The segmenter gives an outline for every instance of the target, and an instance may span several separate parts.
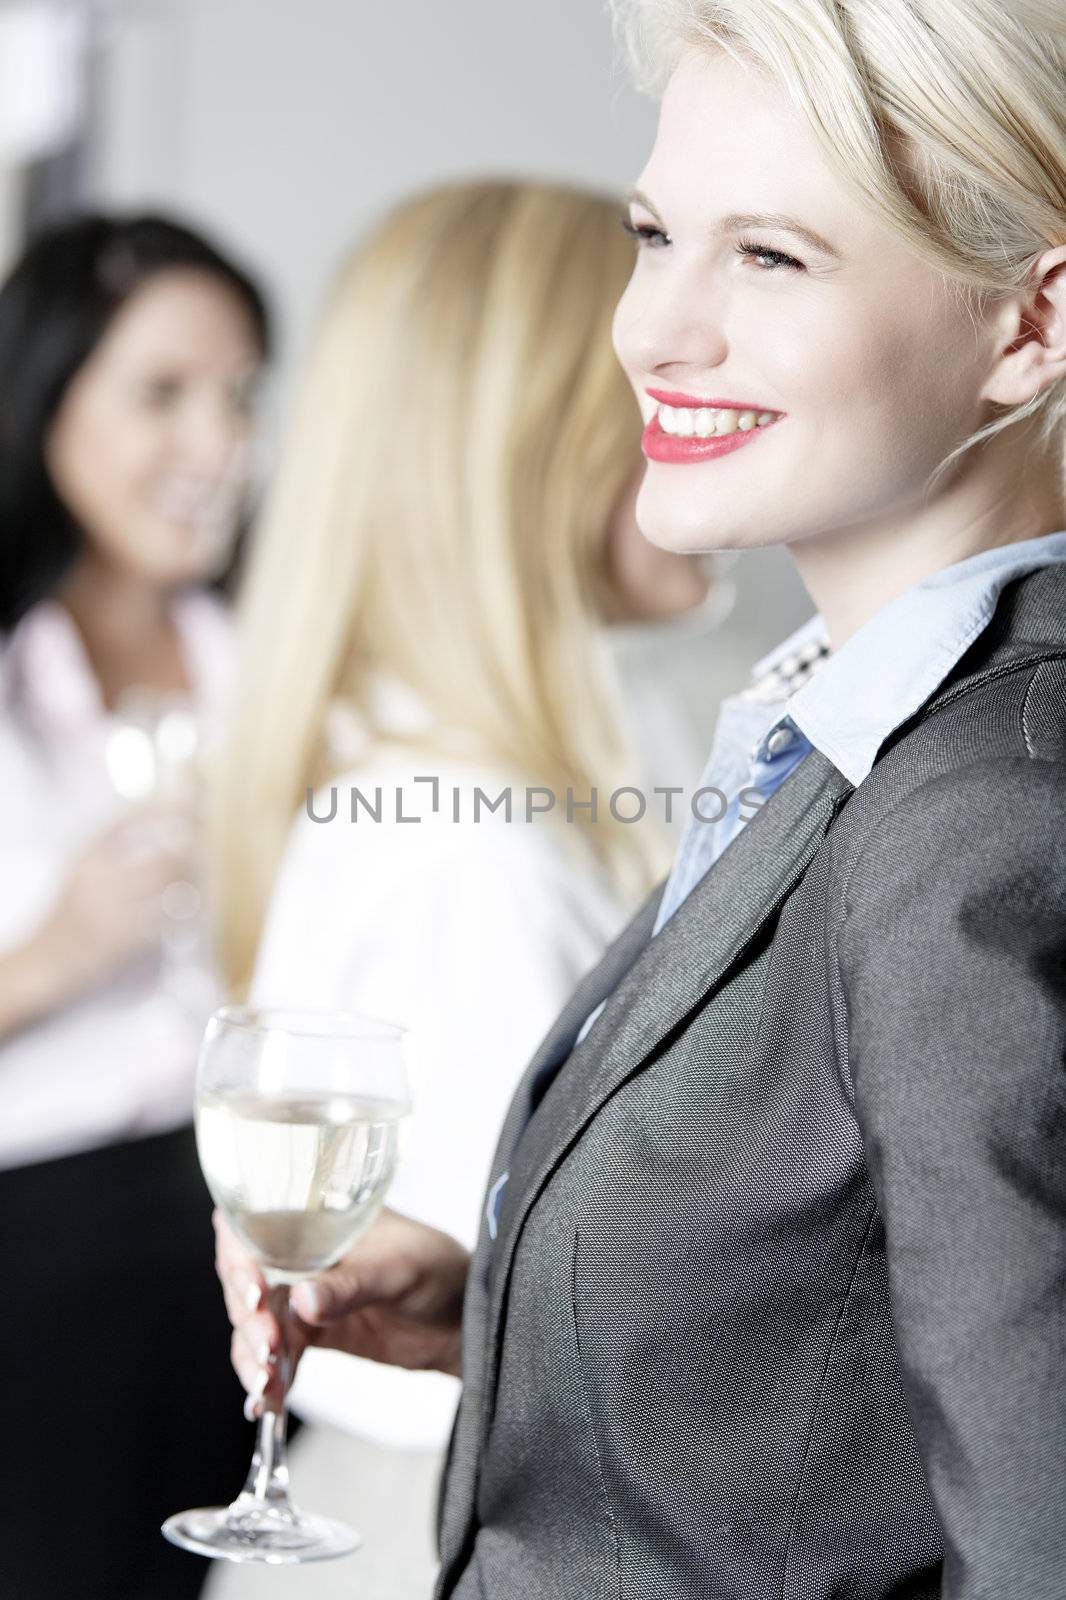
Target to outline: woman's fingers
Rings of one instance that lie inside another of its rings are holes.
[[[227,1312],[234,1329],[231,1341],[231,1363],[248,1395],[245,1411],[250,1421],[264,1411],[280,1409],[302,1350],[307,1342],[307,1331],[295,1318],[285,1317],[284,1337],[278,1314],[279,1296],[267,1292],[265,1281],[253,1257],[244,1248],[217,1208],[212,1217],[216,1238],[216,1271],[222,1284]]]
[[[222,1284],[226,1307],[230,1320],[235,1326],[241,1324],[260,1307],[263,1297],[263,1288],[254,1276],[239,1268],[225,1273],[216,1267]]]
[[[294,1286],[290,1294],[291,1305],[301,1319],[311,1327],[321,1327],[382,1298],[378,1276],[373,1269],[373,1264],[368,1268],[359,1260],[346,1258],[340,1264],[315,1278],[301,1281]]]
[[[212,1220],[216,1241],[216,1266],[220,1276],[242,1272],[261,1285],[263,1280],[253,1256],[242,1245],[219,1209],[215,1208],[212,1214]]]
[[[368,1306],[396,1300],[409,1290],[417,1271],[406,1246],[411,1228],[427,1236],[432,1232],[386,1210],[358,1244],[334,1267],[314,1278],[303,1280],[292,1287],[290,1298],[293,1308],[304,1322],[313,1327],[319,1327]]]
[[[260,1308],[263,1302],[265,1291],[265,1282],[253,1257],[243,1248],[217,1208],[212,1217],[216,1238],[216,1271],[222,1283],[227,1311],[233,1326],[241,1325]]]
[[[262,1351],[253,1349],[245,1335],[245,1330],[235,1328],[231,1340],[231,1361],[239,1380],[246,1391],[245,1416],[250,1422],[267,1410],[279,1410],[284,1403],[285,1387],[281,1380],[278,1364],[271,1365],[261,1359]]]
[[[231,1341],[231,1358],[234,1369],[248,1396],[245,1411],[249,1419],[267,1410],[281,1409],[298,1360],[307,1341],[303,1331],[291,1320],[287,1322],[285,1343],[277,1318],[267,1309],[249,1316],[234,1329]]]
[[[259,1381],[262,1368],[245,1340],[241,1329],[235,1327],[231,1336],[231,1363],[242,1386],[250,1396],[259,1390]]]
[[[277,1364],[282,1348],[282,1334],[277,1320],[269,1311],[265,1310],[248,1317],[240,1326],[238,1330],[249,1352],[260,1366],[271,1366]]]

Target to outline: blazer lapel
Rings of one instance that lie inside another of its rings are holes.
[[[491,1171],[490,1191],[508,1170],[514,1150],[555,1073],[572,1052],[576,1038],[589,1015],[613,993],[647,944],[653,927],[664,885],[659,884],[597,964],[581,980],[535,1054],[518,1085],[502,1128]]]
[[[527,1070],[505,1123],[493,1165],[491,1186],[507,1173],[495,1241],[486,1225],[481,1227],[468,1281],[464,1338],[464,1393],[453,1436],[440,1530],[441,1570],[436,1594],[449,1594],[453,1576],[467,1558],[476,1527],[475,1506],[485,1438],[494,1408],[504,1305],[516,1248],[529,1212],[555,1167],[608,1096],[716,986],[800,878],[821,843],[833,815],[853,789],[820,751],[808,755],[777,794],[759,811],[657,936],[649,941],[661,891],[656,891],[596,968],[581,983]],[[574,1040],[588,1014],[605,998],[607,1006],[585,1039],[574,1048]]]
[[[514,1147],[493,1251],[485,1346],[485,1397],[493,1393],[503,1306],[514,1256],[525,1220],[548,1178],[603,1103],[717,985],[795,885],[822,842],[833,815],[853,788],[821,752],[811,751],[780,790],[759,811],[661,931],[630,964],[599,1019],[546,1090],[541,1106]],[[491,1399],[484,1407],[484,1427],[492,1411]]]
[[[464,1390],[451,1441],[446,1471],[447,1491],[439,1508],[439,1541],[442,1565],[437,1594],[449,1593],[451,1573],[462,1563],[472,1528],[482,1437],[484,1361],[484,1333],[495,1242],[483,1218],[468,1278],[464,1324]],[[596,966],[581,981],[535,1055],[515,1093],[499,1139],[489,1182],[489,1204],[501,1179],[505,1178],[537,1104],[574,1048],[574,1041],[589,1014],[614,992],[649,941],[662,892],[660,884]]]

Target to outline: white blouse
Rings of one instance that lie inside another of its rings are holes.
[[[410,1029],[405,1043],[414,1104],[388,1204],[474,1245],[484,1185],[504,1114],[527,1062],[581,975],[595,962],[629,915],[577,839],[578,829],[545,816],[524,822],[524,782],[460,754],[445,760],[416,744],[367,744],[346,774],[315,795],[314,815],[327,818],[336,789],[336,815],[317,823],[303,810],[293,825],[265,928],[252,991],[256,1003],[351,1009],[397,1021]],[[429,1449],[444,1443],[459,1385],[440,1374],[412,1373],[313,1349],[301,1362],[292,1403],[304,1417],[333,1423],[387,1445]],[[382,679],[375,719],[416,737],[426,715],[408,690]],[[480,822],[472,820],[475,787],[494,799],[508,782],[514,791],[513,821],[482,809]],[[360,800],[351,821],[351,787],[372,806],[380,789],[380,822]],[[347,713],[347,737],[359,746],[360,725]],[[418,776],[438,778],[436,799],[431,785],[412,781]]]
[[[47,600],[25,615],[0,652],[0,955],[21,945],[50,912],[76,854],[127,807],[108,774],[108,754],[121,723],[107,709],[75,625],[63,606]],[[189,1119],[197,1053],[204,1021],[161,993],[159,957],[147,956],[130,962],[110,980],[0,1042],[0,1168],[12,1167],[171,1128]],[[209,725],[222,716],[229,690],[231,663],[230,623],[222,604],[205,592],[189,591],[175,600],[173,610],[192,687],[193,710]]]

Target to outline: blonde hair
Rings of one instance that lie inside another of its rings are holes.
[[[243,605],[238,702],[214,807],[213,856],[219,957],[231,986],[239,992],[250,978],[268,898],[291,819],[311,789],[337,773],[326,735],[330,706],[339,699],[355,707],[374,731],[371,680],[383,668],[416,692],[440,725],[472,733],[485,757],[564,797],[633,781],[595,621],[613,604],[607,548],[611,519],[640,465],[638,407],[611,350],[610,319],[633,264],[615,200],[557,186],[499,181],[441,187],[403,204],[344,262],[325,307],[256,547]],[[598,823],[575,813],[602,864],[632,890],[653,880],[663,860],[648,832],[619,823],[601,808]]]
[[[832,163],[873,209],[977,308],[1024,286],[1035,262],[1048,247],[1066,242],[1066,10],[1055,0],[849,0],[612,0],[612,7],[644,88],[660,89],[683,50],[718,46],[767,70],[805,115]],[[947,459],[1026,417],[1039,415],[1042,439],[1051,440],[1066,424],[1066,386],[1058,385],[997,416]]]

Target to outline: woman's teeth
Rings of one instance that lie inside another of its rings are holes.
[[[710,438],[766,426],[775,420],[776,414],[771,412],[739,411],[732,409],[677,407],[662,404],[657,407],[659,426],[664,433],[679,437]]]

